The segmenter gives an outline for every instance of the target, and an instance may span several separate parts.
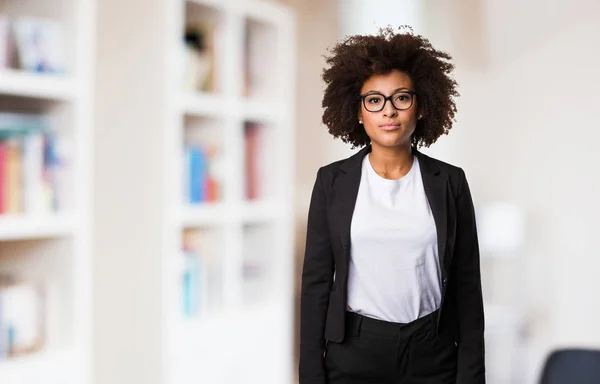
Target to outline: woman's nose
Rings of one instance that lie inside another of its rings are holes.
[[[384,116],[389,118],[394,117],[397,115],[397,111],[394,107],[391,101],[392,100],[385,100],[387,101],[385,105],[383,110],[384,114]]]

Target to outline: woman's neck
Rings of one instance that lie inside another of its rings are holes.
[[[390,147],[383,147],[374,145],[369,155],[369,160],[373,169],[374,169],[377,174],[384,178],[393,180],[403,178],[410,170],[413,163],[413,154],[410,145],[406,146]]]

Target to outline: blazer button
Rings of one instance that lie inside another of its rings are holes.
[[[446,287],[447,283],[447,278],[448,277],[444,278],[442,283],[443,287]]]

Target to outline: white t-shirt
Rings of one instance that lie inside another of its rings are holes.
[[[418,160],[415,156],[412,168],[403,178],[396,180],[388,180],[378,175],[374,170],[367,155],[363,159],[361,180],[351,224],[351,244],[348,283],[348,310],[369,317],[392,322],[405,323],[413,321],[438,309],[441,301],[441,274],[438,254],[437,233],[433,216],[424,189]]]

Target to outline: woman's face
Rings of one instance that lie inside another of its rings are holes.
[[[411,136],[415,130],[418,117],[418,110],[416,97],[402,92],[415,91],[411,78],[405,72],[394,70],[386,74],[375,74],[365,81],[361,89],[361,95],[367,95],[361,103],[358,119],[361,120],[367,134],[370,138],[373,146],[389,147],[410,146]],[[380,109],[384,101],[378,94],[387,97],[394,94],[395,105],[403,109],[410,105],[406,110],[397,110],[390,100],[385,101],[385,105],[381,111],[375,112],[368,111]],[[365,104],[369,109],[365,109]],[[411,96],[413,100],[411,105]]]

